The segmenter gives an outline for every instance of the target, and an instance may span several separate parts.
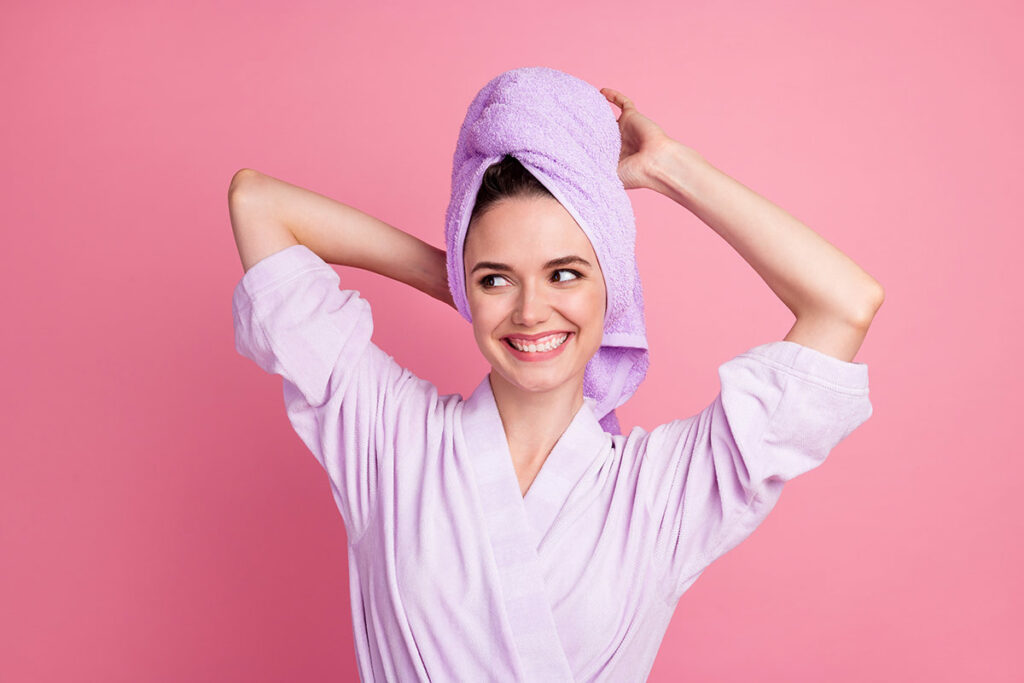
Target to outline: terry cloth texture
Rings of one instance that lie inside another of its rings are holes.
[[[453,161],[451,198],[446,214],[446,239],[449,286],[460,315],[471,321],[464,274],[463,247],[471,214],[485,170],[508,154],[518,159],[555,197],[580,226],[594,247],[605,281],[608,299],[602,345],[587,366],[584,375],[584,396],[594,399],[601,426],[612,434],[622,433],[614,410],[631,397],[645,377],[649,362],[641,282],[635,256],[635,219],[630,201],[617,173],[621,144],[617,121],[606,98],[593,85],[566,73],[546,67],[525,67],[504,72],[487,83],[473,99],[462,124]]]

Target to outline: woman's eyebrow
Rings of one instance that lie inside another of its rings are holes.
[[[592,267],[589,261],[579,256],[573,255],[569,255],[550,260],[544,264],[543,268],[548,268],[573,264],[580,264],[588,267]],[[471,274],[480,269],[487,269],[501,271],[511,272],[512,268],[506,264],[496,262],[482,261],[476,264],[470,272]]]

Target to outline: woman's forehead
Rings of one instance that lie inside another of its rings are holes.
[[[524,266],[533,262],[544,263],[551,259],[565,256],[571,252],[591,260],[596,258],[592,244],[570,213],[555,200],[548,198],[504,200],[476,219],[467,233],[463,258],[492,258],[498,256],[522,261]]]

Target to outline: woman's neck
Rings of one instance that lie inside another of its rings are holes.
[[[513,386],[492,370],[489,376],[490,384],[509,446],[514,465],[517,470],[539,470],[548,455],[584,403],[582,377],[576,382],[568,382],[562,386],[546,392],[529,392]]]

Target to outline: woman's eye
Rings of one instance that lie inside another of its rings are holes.
[[[480,282],[483,287],[488,288],[496,286],[503,286],[503,283],[508,281],[503,276],[495,274],[483,276]]]
[[[568,274],[568,277],[563,275],[556,280],[560,282],[580,278],[581,274],[573,270],[567,269],[562,269],[554,272],[556,277],[560,274]]]

